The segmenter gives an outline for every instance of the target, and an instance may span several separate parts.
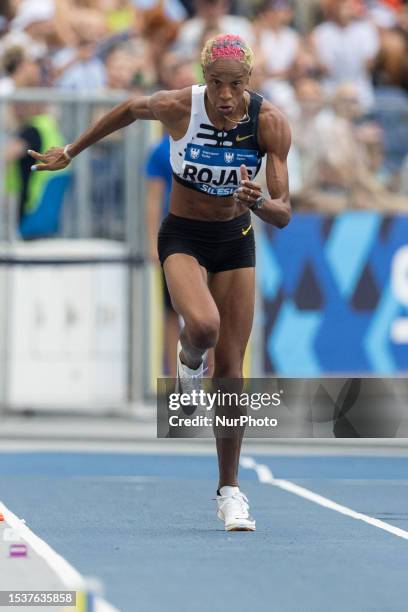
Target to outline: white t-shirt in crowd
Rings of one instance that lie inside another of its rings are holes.
[[[327,67],[329,73],[324,82],[327,92],[331,93],[341,82],[352,81],[357,85],[360,97],[360,103],[366,108],[372,104],[374,97],[371,79],[366,67],[366,62],[375,57],[379,49],[379,38],[376,28],[369,21],[353,21],[347,27],[342,27],[331,21],[322,23],[314,29],[314,35],[316,48],[320,61]]]
[[[47,46],[45,42],[33,39],[24,31],[13,30],[0,38],[0,56],[6,52],[10,48],[15,46],[23,48],[28,56],[33,59],[41,59],[47,54]]]
[[[204,30],[204,22],[202,18],[196,17],[186,21],[181,27],[179,33],[175,46],[177,51],[187,56],[191,56],[195,54],[199,48]],[[224,15],[218,21],[220,32],[225,33],[235,34],[240,36],[250,44],[253,44],[255,38],[252,26],[249,20],[243,17],[230,15]]]
[[[164,12],[169,18],[177,21],[181,21],[187,17],[187,12],[180,0],[164,0],[163,4]],[[154,8],[157,4],[157,0],[132,0],[132,3],[139,9],[146,10]]]
[[[56,87],[63,89],[90,91],[97,91],[103,89],[106,85],[106,70],[102,60],[96,57],[92,57],[88,59],[76,62],[69,67],[62,74],[56,82]],[[57,52],[53,59],[53,64],[55,68],[61,68],[75,57],[76,49],[66,48]]]
[[[262,31],[260,35],[260,47],[266,60],[266,65],[269,70],[275,72],[288,69],[292,65],[296,58],[299,47],[299,35],[292,28],[284,27],[278,31],[274,31],[269,29]]]
[[[0,96],[6,96],[14,92],[15,91],[15,87],[13,79],[9,77],[5,76],[0,78]]]

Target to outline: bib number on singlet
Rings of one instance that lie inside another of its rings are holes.
[[[210,195],[221,195],[225,196],[230,195],[237,189],[240,181],[240,168],[241,164],[245,164],[250,178],[254,176],[258,167],[259,158],[257,152],[253,150],[235,150],[203,146],[196,146],[188,145],[183,165],[181,178],[190,183],[195,188]]]
[[[235,169],[223,170],[217,172],[210,168],[197,166],[192,164],[185,164],[182,177],[185,180],[193,182],[197,184],[197,186],[202,185],[211,186],[216,190],[223,189],[229,191],[233,191],[238,187],[239,181],[238,174],[239,170]],[[248,173],[251,178],[252,172],[253,171],[249,169]]]

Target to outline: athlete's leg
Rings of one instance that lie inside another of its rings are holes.
[[[219,379],[242,379],[243,362],[246,348],[251,331],[253,319],[255,296],[255,268],[241,268],[214,274],[210,281],[210,289],[220,315],[220,330],[219,339],[215,349],[214,382],[216,386]],[[237,427],[224,438],[220,437],[216,439],[220,475],[219,488],[226,485],[237,486],[237,480],[240,452],[244,428]],[[242,384],[238,383],[239,389],[233,389],[239,393],[242,388]]]
[[[172,304],[170,295],[168,291],[164,275],[162,271],[163,279],[163,289],[164,319],[164,352],[165,362],[167,366],[167,375],[171,378],[176,378],[177,366],[176,349],[179,338],[180,331],[179,316],[175,311]]]
[[[185,325],[180,336],[182,351],[180,355],[181,361],[191,369],[197,369],[200,365],[204,354],[206,350],[216,345],[219,333],[220,323],[220,318],[217,307],[207,285],[207,273],[194,257],[180,253],[175,253],[166,258],[163,266],[170,295],[175,311],[184,318]]]
[[[168,376],[175,379],[177,366],[176,353],[177,342],[178,342],[180,331],[179,319],[178,315],[173,308],[165,308],[164,327],[164,332],[165,354],[168,371]]]

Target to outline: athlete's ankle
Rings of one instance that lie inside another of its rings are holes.
[[[193,370],[197,370],[202,364],[203,363],[203,359],[201,358],[197,359],[193,359],[189,358],[185,355],[184,351],[182,350],[179,355],[181,363],[189,368]]]
[[[217,489],[217,495],[221,495],[221,492],[220,492],[223,487],[234,488],[235,490],[235,488],[239,489],[239,485],[238,483],[234,484],[227,484],[223,483],[225,484],[219,484],[218,488]]]

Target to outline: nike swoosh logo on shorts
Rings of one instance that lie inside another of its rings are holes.
[[[242,235],[245,236],[246,236],[252,227],[252,224],[250,224],[250,226],[246,229],[242,228]]]
[[[254,136],[254,134],[249,134],[251,135],[243,136],[242,137],[238,135],[236,137],[236,142],[240,142],[248,139]]]

